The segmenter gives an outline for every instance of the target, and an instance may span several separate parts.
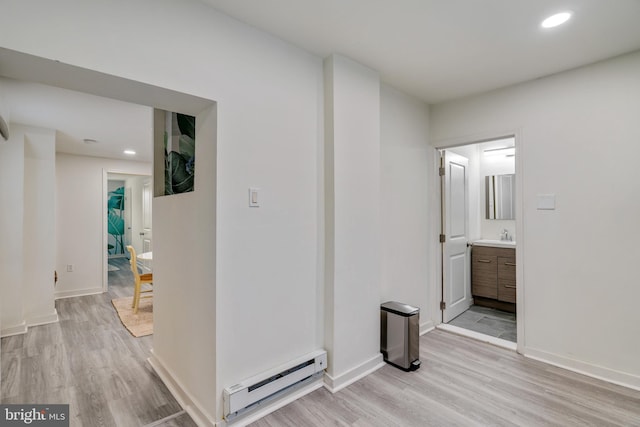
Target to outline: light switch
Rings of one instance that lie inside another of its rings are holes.
[[[540,210],[555,210],[555,194],[541,194],[537,195],[537,209]]]
[[[249,188],[249,207],[259,207],[259,188]]]

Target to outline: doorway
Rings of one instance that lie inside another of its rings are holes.
[[[125,181],[108,175],[107,190],[107,230],[108,234],[107,251],[109,259],[123,257],[125,256],[125,246],[130,244],[131,238],[131,231],[132,210],[130,205],[131,201],[131,197],[125,194]]]
[[[440,229],[441,259],[441,311],[443,328],[513,348],[517,340],[516,293],[516,210],[515,189],[516,177],[515,136],[508,136],[438,150],[439,160],[441,220]]]
[[[142,175],[106,172],[106,190],[104,196],[106,200],[107,211],[104,213],[107,233],[107,250],[104,261],[107,272],[114,272],[122,269],[129,270],[129,256],[126,246],[131,245],[137,253],[152,252],[152,177],[148,175]],[[141,266],[143,272],[151,272],[151,261],[145,261]],[[105,287],[109,286],[109,280],[106,280]]]

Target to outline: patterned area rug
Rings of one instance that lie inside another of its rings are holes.
[[[138,310],[138,313],[134,314],[131,306],[132,304],[133,297],[122,297],[124,298],[113,299],[112,303],[116,310],[121,321],[128,331],[135,337],[140,337],[153,334],[153,298],[145,298],[141,299]]]

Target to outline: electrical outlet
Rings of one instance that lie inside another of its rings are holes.
[[[68,264],[66,267],[66,271],[69,272],[73,272],[73,266],[72,264]]]

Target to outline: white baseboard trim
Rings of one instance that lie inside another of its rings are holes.
[[[19,324],[7,327],[2,328],[0,331],[0,337],[4,338],[5,337],[16,335],[24,334],[26,333],[28,329],[27,325],[25,321],[24,321],[20,323]]]
[[[317,380],[291,393],[286,395],[261,409],[257,410],[238,419],[223,423],[219,423],[218,427],[226,426],[231,427],[244,427],[295,401],[310,393],[323,387],[322,379]]]
[[[199,427],[218,427],[225,424],[216,423],[213,416],[207,414],[197,400],[190,395],[179,381],[159,358],[154,353],[151,349],[151,357],[147,360],[174,397],[182,407]]]
[[[331,393],[335,393],[355,382],[376,371],[385,365],[382,354],[378,353],[377,355],[357,366],[335,377],[333,377],[326,372],[324,376],[324,387],[328,389]]]
[[[433,321],[429,319],[429,321],[420,324],[419,331],[419,335],[423,335],[435,329],[435,325]]]
[[[57,323],[59,320],[58,314],[56,309],[54,308],[53,312],[45,315],[41,315],[30,317],[24,321],[19,324],[5,328],[0,329],[0,337],[4,338],[10,336],[23,334],[27,333],[28,329],[31,327],[43,325],[53,323]]]
[[[548,364],[584,375],[628,388],[640,391],[640,376],[635,375],[592,364],[552,353],[525,347],[523,354],[526,357]]]
[[[32,317],[29,317],[25,320],[28,327],[38,326],[53,323],[57,323],[59,320],[58,314],[56,309],[54,308],[52,313],[44,315],[40,315]]]
[[[517,350],[517,344],[513,342],[480,333],[463,328],[447,324],[442,323],[435,328],[484,342],[503,348],[515,351]]]
[[[57,301],[57,299],[61,299],[75,297],[92,295],[99,294],[103,293],[104,291],[102,287],[97,287],[95,288],[91,288],[75,290],[63,291],[58,291],[54,292],[54,297]]]

